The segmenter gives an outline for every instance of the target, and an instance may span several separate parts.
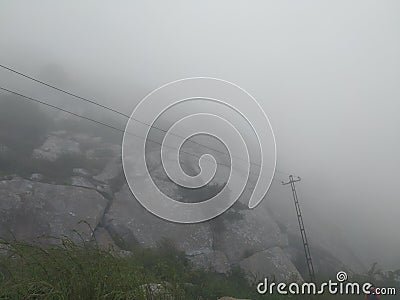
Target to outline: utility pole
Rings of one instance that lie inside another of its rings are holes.
[[[310,280],[311,282],[315,282],[315,274],[312,260],[306,233],[299,203],[296,190],[295,187],[295,183],[300,181],[302,179],[298,176],[295,180],[293,175],[289,175],[289,181],[287,182],[282,182],[283,186],[284,185],[290,184],[292,190],[294,202],[296,210],[299,226],[305,253]]]

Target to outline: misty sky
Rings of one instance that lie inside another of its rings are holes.
[[[207,76],[221,78],[235,83],[249,91],[262,105],[269,117],[276,136],[278,151],[278,170],[299,175],[303,180],[298,186],[302,203],[313,204],[315,212],[338,224],[354,242],[353,247],[380,259],[387,267],[395,263],[400,267],[399,251],[400,247],[400,198],[398,193],[400,157],[400,17],[400,2],[396,1],[106,1],[2,1],[0,5],[0,63],[34,75],[39,75],[44,66],[51,64],[59,65],[65,72],[67,78],[58,84],[130,114],[133,108],[146,94],[163,84],[181,78],[196,76]],[[0,74],[0,85],[24,92],[29,91],[32,84],[2,70]]]

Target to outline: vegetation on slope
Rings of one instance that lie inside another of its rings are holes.
[[[34,245],[22,242],[2,242],[2,253],[0,257],[0,299],[152,299],[214,299],[226,295],[234,295],[238,297],[255,297],[255,290],[249,286],[240,270],[235,270],[226,276],[204,271],[195,270],[191,268],[183,253],[179,253],[167,242],[161,244],[158,248],[150,249],[135,249],[133,255],[126,256],[116,255],[111,251],[104,251],[95,245],[86,243],[78,245],[65,238],[61,244],[49,246]]]
[[[165,241],[156,248],[151,249],[135,248],[131,255],[117,255],[114,250],[105,251],[100,249],[96,243],[88,243],[76,244],[66,238],[55,245],[40,245],[14,241],[10,242],[2,241],[0,249],[0,299],[69,299],[74,300],[85,299],[133,299],[137,300],[164,299],[186,300],[215,299],[225,296],[247,299],[307,299],[307,297],[258,295],[255,287],[248,284],[243,273],[240,269],[235,269],[226,275],[193,269],[183,254],[179,252],[169,243]],[[364,296],[345,297],[324,295],[317,299],[364,299]]]

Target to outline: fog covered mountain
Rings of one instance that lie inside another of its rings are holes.
[[[22,122],[8,119],[3,111],[0,141],[1,148],[0,163],[1,168],[0,195],[0,237],[44,242],[55,242],[57,238],[67,236],[77,241],[82,238],[89,240],[95,237],[102,247],[112,247],[120,251],[132,251],[136,246],[153,247],[165,240],[171,241],[178,250],[183,251],[194,266],[224,274],[237,265],[243,268],[252,279],[273,276],[282,280],[298,280],[307,279],[307,271],[293,203],[289,193],[282,193],[280,183],[274,182],[265,200],[255,210],[248,210],[244,196],[226,212],[213,220],[197,224],[183,225],[164,221],[145,210],[134,197],[126,184],[121,161],[121,136],[117,133],[106,135],[72,119],[53,121],[34,106],[22,109],[33,119],[26,119]],[[303,207],[316,272],[322,274],[331,275],[340,270],[359,273],[365,272],[365,268],[337,229],[314,213],[310,207]],[[178,187],[168,179],[159,162],[159,147],[150,148],[147,156],[150,172],[154,180],[163,192],[182,201],[201,201],[217,191],[224,183],[227,171],[221,170],[212,186],[193,196],[187,190]],[[182,157],[183,169],[193,173],[198,172],[198,164],[194,158]],[[196,154],[205,151],[194,144],[186,146],[186,150]],[[2,105],[16,106],[21,109],[13,99],[3,97]],[[225,161],[226,157],[213,153],[218,161]],[[32,132],[25,137],[25,129]]]

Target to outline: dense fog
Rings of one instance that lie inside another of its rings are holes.
[[[292,201],[289,188],[280,185],[279,180],[287,180],[287,174],[299,175],[303,180],[297,185],[300,200],[308,209],[303,210],[305,221],[317,217],[336,225],[349,240],[352,248],[367,265],[376,261],[386,268],[400,268],[400,238],[398,233],[400,225],[398,188],[400,111],[400,21],[398,14],[400,3],[396,1],[145,1],[138,2],[72,1],[58,2],[2,1],[0,8],[0,63],[130,115],[136,104],[151,91],[168,82],[186,77],[203,76],[225,79],[241,86],[257,99],[270,119],[277,143],[277,180],[271,187],[270,193],[279,194],[283,201]],[[126,120],[119,115],[79,101],[1,69],[0,86],[17,91],[56,105],[107,119],[113,124],[123,124]],[[48,108],[43,108],[51,114],[60,114]]]

